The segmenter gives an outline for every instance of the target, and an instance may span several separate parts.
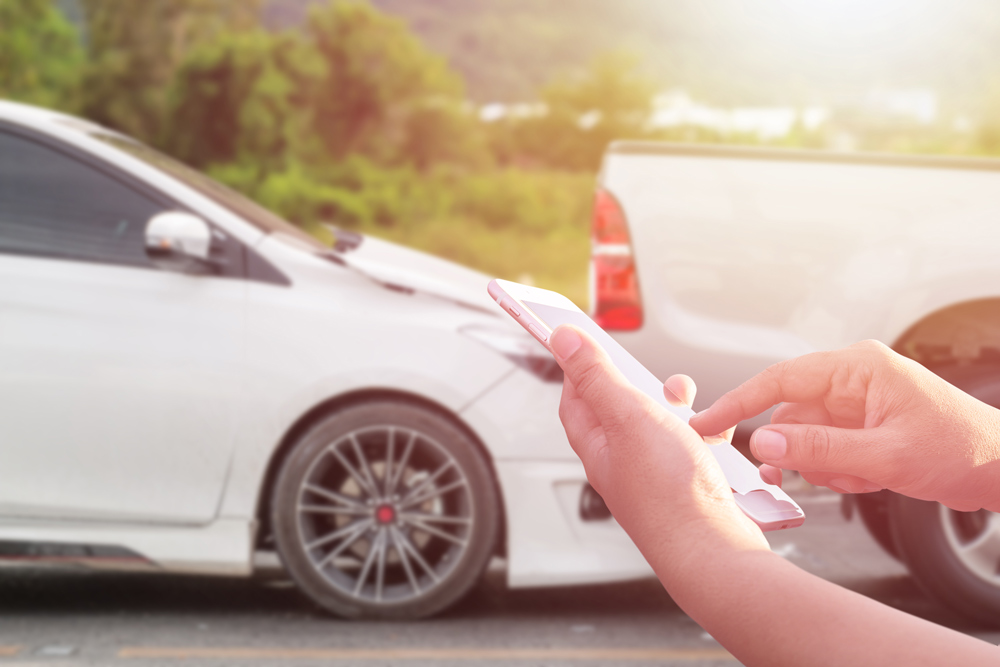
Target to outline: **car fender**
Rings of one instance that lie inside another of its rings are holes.
[[[996,262],[995,244],[987,243],[974,249],[957,238],[928,233],[901,238],[884,238],[860,248],[819,286],[792,318],[789,329],[818,349],[832,349],[846,346],[863,339],[874,338],[892,346],[909,328],[929,315],[955,304],[981,299],[997,297],[996,285],[1000,282],[1000,267]]]
[[[510,362],[456,332],[451,336],[437,332],[425,332],[423,342],[424,354],[416,356],[388,347],[377,363],[358,363],[346,368],[348,356],[332,354],[328,357],[314,360],[308,370],[308,380],[302,380],[302,371],[252,373],[247,385],[247,410],[238,433],[228,480],[220,509],[220,517],[255,517],[261,485],[274,453],[301,418],[323,405],[335,405],[339,397],[381,392],[418,397],[456,414],[515,369]],[[447,371],[435,359],[448,359]],[[461,368],[476,368],[476,373],[462,373]]]

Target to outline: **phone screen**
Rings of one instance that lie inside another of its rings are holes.
[[[671,412],[686,422],[694,415],[694,411],[686,406],[675,406],[668,403],[663,393],[663,383],[590,318],[582,312],[523,300],[524,305],[531,309],[537,317],[552,330],[563,324],[572,324],[587,332],[608,354],[614,364],[632,384],[655,400]]]

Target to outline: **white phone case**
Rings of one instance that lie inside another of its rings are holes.
[[[557,293],[497,279],[490,282],[488,288],[491,297],[523,327],[548,349],[551,331],[561,324],[571,323],[586,331],[603,347],[617,367],[630,382],[665,408],[686,422],[695,414],[690,408],[670,405],[663,393],[663,383],[567,298]],[[728,442],[719,438],[717,443],[705,442],[722,469],[734,493],[734,497],[741,510],[765,531],[796,527],[802,524],[805,518],[803,511],[780,487],[763,482],[756,467]]]

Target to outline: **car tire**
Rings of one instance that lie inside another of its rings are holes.
[[[996,626],[1000,617],[1000,515],[984,510],[973,512],[957,512],[934,502],[923,501],[893,494],[889,502],[889,522],[894,543],[915,580],[929,595],[971,620]],[[949,365],[931,369],[941,377],[975,397],[995,407],[1000,406],[1000,365]]]
[[[997,569],[1000,562],[1000,516],[985,510],[974,512],[957,512],[935,502],[923,501],[895,494],[890,503],[892,532],[903,560],[918,585],[932,598],[971,620],[993,626],[1000,622],[1000,576]]]
[[[276,546],[284,565],[301,590],[327,610],[346,618],[412,619],[436,614],[461,598],[479,579],[495,549],[499,523],[499,496],[489,465],[470,436],[435,410],[398,400],[384,400],[343,408],[319,420],[295,442],[276,480],[271,510]]]

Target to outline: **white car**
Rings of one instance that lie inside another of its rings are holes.
[[[514,587],[600,582],[650,576],[645,562],[590,487],[557,419],[561,372],[548,355],[489,300],[485,275],[375,239],[341,233],[333,250],[228,189],[128,138],[74,117],[0,101],[0,555],[74,560],[101,567],[249,576],[257,553],[274,550],[302,590],[326,608],[342,616],[415,617],[440,611],[468,591],[494,555],[506,557],[508,584]]]

